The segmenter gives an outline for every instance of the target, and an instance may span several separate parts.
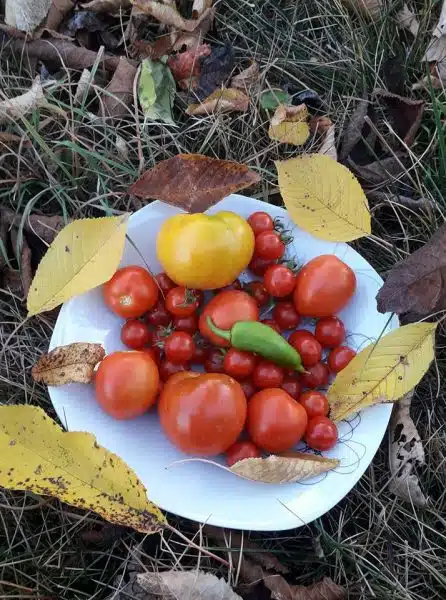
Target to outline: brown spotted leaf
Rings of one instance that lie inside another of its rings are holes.
[[[75,382],[80,383],[88,383],[92,380],[95,366],[105,357],[105,350],[100,344],[92,343],[82,343],[78,342],[63,346],[58,347],[46,354],[40,357],[38,361],[32,369],[32,375],[35,381],[44,383],[48,385],[57,386]]]
[[[129,193],[144,199],[157,199],[192,213],[203,212],[231,193],[239,191],[260,181],[259,175],[242,164],[223,160],[215,159],[198,154],[181,154],[161,162],[151,169],[145,172],[129,189]]]
[[[237,111],[243,112],[247,110],[249,105],[249,99],[243,91],[231,88],[227,89],[217,90],[199,104],[191,104],[187,107],[186,114],[193,116],[208,115],[217,112],[219,113]]]
[[[333,469],[339,465],[339,460],[303,453],[294,452],[292,456],[278,456],[272,455],[266,458],[247,458],[236,463],[229,469],[235,474],[243,478],[259,482],[280,484],[300,481],[326,472]]]

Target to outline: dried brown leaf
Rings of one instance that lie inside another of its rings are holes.
[[[309,123],[310,132],[314,134],[321,134],[326,133],[333,124],[330,118],[323,116],[312,116]]]
[[[133,58],[140,60],[147,58],[151,58],[153,60],[159,60],[162,56],[171,54],[174,49],[175,43],[180,34],[176,32],[172,32],[159,38],[154,42],[148,42],[144,40],[134,40],[129,49],[129,55]]]
[[[0,132],[0,145],[4,145],[10,147],[18,145],[22,143],[25,148],[31,146],[31,141],[27,140],[22,136],[18,135],[8,132]]]
[[[205,10],[211,8],[213,3],[213,0],[194,0],[192,7],[192,15],[193,19],[197,19],[202,15]]]
[[[177,600],[180,598],[187,598],[187,600],[243,600],[240,596],[234,592],[228,583],[224,580],[212,574],[201,571],[168,571],[160,573],[142,573],[137,575],[137,583],[147,593],[146,600],[154,600],[161,597],[167,600]]]
[[[75,0],[52,0],[45,23],[44,27],[48,30],[52,30],[57,31],[62,22],[67,15],[74,9],[75,5]]]
[[[197,47],[201,44],[208,31],[212,29],[214,22],[216,8],[210,8],[204,17],[200,19],[199,23],[193,32],[175,32],[176,38],[173,48],[174,51],[180,51],[184,49],[191,49]]]
[[[203,44],[195,48],[170,56],[167,63],[172,73],[180,88],[186,90],[190,88],[194,89],[197,87],[200,74],[200,58],[207,56],[211,53],[211,47],[207,44]]]
[[[23,94],[7,100],[0,101],[0,123],[6,122],[10,120],[18,120],[30,112],[39,107],[41,107],[47,104],[43,91],[39,75],[34,80],[31,89]]]
[[[424,110],[425,101],[421,100],[417,100],[397,95],[382,89],[376,89],[372,95],[388,108],[397,135],[410,147],[413,142],[420,125]]]
[[[407,30],[415,37],[418,35],[420,24],[417,17],[412,9],[408,5],[407,3],[404,3],[401,9],[396,13],[395,17],[397,22],[400,27]]]
[[[211,8],[206,9],[197,19],[184,19],[174,6],[169,5],[153,0],[133,0],[133,5],[142,11],[156,19],[162,24],[172,26],[182,31],[193,32],[208,15]]]
[[[333,124],[326,130],[322,144],[318,152],[320,154],[325,154],[337,161],[338,159],[335,136],[335,125]]]
[[[346,159],[361,138],[362,132],[364,125],[364,120],[367,115],[369,105],[368,96],[366,93],[364,98],[360,99],[342,135],[341,150],[340,148],[339,159],[342,161]]]
[[[407,154],[397,153],[393,156],[386,158],[364,165],[357,165],[349,158],[346,160],[349,167],[365,185],[369,186],[382,184],[399,180],[406,172],[408,161]]]
[[[73,343],[68,345],[58,347],[41,357],[32,369],[32,375],[35,381],[44,383],[48,385],[57,386],[75,382],[80,383],[89,383],[93,378],[95,366],[105,357],[105,351],[101,344],[85,343]]]
[[[191,104],[187,107],[186,114],[193,116],[208,115],[217,112],[219,113],[236,111],[245,112],[249,106],[249,98],[241,90],[228,88],[228,89],[216,90],[199,104]]]
[[[246,188],[260,181],[260,176],[245,165],[223,160],[215,159],[198,154],[181,154],[163,161],[144,173],[129,189],[129,193],[144,199],[158,199],[192,213],[203,212],[228,195]]]
[[[81,6],[84,10],[95,12],[103,12],[111,14],[119,14],[120,11],[129,9],[132,5],[131,0],[92,0],[86,3],[82,3]]]
[[[252,61],[251,65],[232,78],[231,83],[231,87],[238,89],[247,90],[259,82],[259,65],[256,61]]]
[[[343,600],[345,597],[345,589],[334,582],[331,578],[325,577],[320,581],[309,586],[293,585],[288,584],[284,578],[279,575],[265,577],[264,582],[265,586],[271,590],[271,600]]]
[[[114,74],[106,90],[109,93],[103,95],[103,105],[106,116],[118,118],[129,114],[132,109],[133,89],[134,80],[137,73],[136,67],[125,57],[120,57],[118,65]]]
[[[276,456],[272,455],[266,458],[250,458],[242,460],[232,466],[230,470],[237,475],[246,479],[267,483],[290,483],[300,481],[326,472],[335,468],[339,464],[339,460],[303,453],[295,453],[292,457],[284,456]]]

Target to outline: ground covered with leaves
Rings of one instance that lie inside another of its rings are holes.
[[[0,375],[1,403],[38,405],[55,417],[45,386],[32,382],[30,369],[47,349],[57,311],[27,319],[24,299],[38,261],[57,230],[71,218],[120,214],[140,208],[145,202],[126,192],[144,170],[179,153],[197,153],[247,164],[262,180],[247,192],[266,202],[282,205],[274,161],[325,147],[357,175],[370,200],[373,235],[353,244],[383,276],[399,261],[424,246],[443,223],[446,153],[441,57],[422,62],[441,11],[439,5],[419,0],[411,6],[418,19],[418,30],[402,2],[389,3],[371,15],[354,13],[341,3],[327,0],[273,1],[223,0],[215,4],[215,19],[201,29],[197,53],[185,60],[174,51],[171,40],[184,42],[193,6],[204,12],[211,3],[177,2],[183,16],[181,36],[172,23],[165,25],[121,2],[94,0],[86,5],[54,0],[45,28],[28,41],[23,34],[1,22],[0,97]],[[185,538],[173,532],[145,537],[130,530],[105,524],[95,515],[31,493],[0,491],[0,598],[132,598],[142,591],[134,587],[136,571],[200,570],[226,577],[243,598],[343,598],[339,584],[352,599],[378,598],[400,600],[446,597],[445,491],[446,487],[445,376],[446,364],[444,326],[438,326],[435,363],[414,394],[411,411],[426,457],[413,458],[420,493],[409,502],[396,495],[389,468],[393,439],[386,435],[372,464],[350,494],[324,517],[295,531],[231,535],[170,516],[169,520]],[[402,313],[406,323],[423,318],[440,320],[446,307],[444,288],[444,235],[440,230],[426,252],[412,256],[411,277],[395,270],[380,300],[385,308]],[[307,105],[308,112],[289,144],[277,143],[285,132],[279,126],[297,114],[291,109],[271,123],[275,108],[263,94],[279,88],[289,106]],[[169,70],[146,72],[152,63],[140,64],[145,57],[153,59],[170,52]],[[150,85],[159,76],[174,95],[153,94]],[[420,288],[411,304],[400,291],[415,284]],[[142,92],[134,82],[138,68],[150,84]],[[330,576],[317,591],[290,586],[311,585]],[[235,79],[256,61],[258,73]],[[10,100],[28,92],[18,105]]]

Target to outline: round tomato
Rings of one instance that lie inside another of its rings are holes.
[[[274,320],[282,331],[288,330],[296,328],[300,321],[300,317],[296,311],[293,303],[288,301],[279,301],[274,308],[272,315]]]
[[[259,307],[262,307],[269,303],[270,296],[266,290],[264,284],[259,281],[251,281],[245,285],[243,289],[254,298],[257,303]]]
[[[242,460],[249,458],[257,458],[261,457],[261,452],[259,448],[253,443],[247,440],[245,441],[240,441],[236,442],[226,450],[226,461],[228,466],[231,467],[236,463]]]
[[[259,391],[250,399],[248,406],[247,430],[253,442],[258,446],[268,452],[275,453],[284,452],[295,446],[303,436],[307,425],[307,415],[304,408],[282,389],[273,388]]]
[[[183,317],[175,317],[173,321],[173,326],[176,331],[180,331],[188,333],[192,335],[197,331],[198,327],[198,317],[194,314],[189,316]]]
[[[301,393],[301,385],[296,375],[290,375],[286,374],[282,382],[281,387],[284,390],[295,400],[299,400]]]
[[[173,363],[172,361],[165,359],[161,360],[159,368],[159,374],[161,378],[164,382],[168,381],[171,376],[177,373],[181,372],[185,372],[188,368],[186,364]]]
[[[322,357],[322,348],[320,344],[316,339],[312,333],[306,330],[297,330],[291,334],[288,340],[289,342],[300,354],[303,366],[306,368],[310,367],[318,363]]]
[[[305,367],[307,373],[302,373],[300,376],[300,380],[303,385],[308,388],[315,388],[327,385],[329,380],[329,370],[326,364],[321,362],[319,362],[309,367]]]
[[[280,234],[274,231],[265,231],[259,234],[255,239],[254,254],[258,257],[265,260],[274,260],[282,258],[285,251],[285,245],[281,238]]]
[[[320,392],[314,390],[310,390],[301,394],[299,400],[300,404],[304,407],[307,413],[309,419],[318,416],[325,416],[329,413],[329,408],[328,401],[326,396]]]
[[[230,348],[225,355],[223,363],[225,372],[236,379],[243,379],[251,375],[256,363],[256,358],[252,353],[239,350],[235,348]]]
[[[177,286],[169,291],[166,298],[166,308],[168,312],[177,317],[186,317],[194,314],[198,309],[200,302],[200,296],[195,291],[181,286]]]
[[[330,449],[335,445],[338,438],[338,431],[335,423],[325,416],[316,416],[309,420],[305,434],[305,442],[313,449],[321,451],[325,451]]]
[[[351,299],[356,289],[356,276],[352,269],[346,264],[334,255],[321,255],[308,262],[299,272],[297,276],[293,297],[296,309],[299,314],[311,317],[319,317],[332,316],[344,308]]]
[[[151,332],[146,324],[136,319],[132,319],[125,322],[121,329],[121,340],[127,347],[135,350],[139,350],[143,348],[151,342],[152,338]]]
[[[268,213],[262,211],[258,211],[251,214],[247,220],[252,229],[255,236],[256,236],[265,231],[272,230],[274,229],[274,222],[272,218]]]
[[[253,384],[258,388],[278,388],[281,386],[284,376],[284,369],[280,366],[270,361],[264,360],[260,360],[255,366],[252,375]]]
[[[165,385],[158,406],[161,426],[169,439],[177,448],[186,453],[203,456],[214,456],[226,451],[238,438],[245,425],[247,409],[246,397],[240,385],[232,378],[224,374],[203,374],[191,372],[174,375]]]
[[[203,364],[205,371],[212,373],[224,373],[224,351],[220,348],[211,347],[208,351],[205,359]]]
[[[249,270],[254,274],[258,276],[263,276],[266,271],[268,267],[275,263],[273,260],[263,259],[259,257],[254,255],[250,262],[248,266]]]
[[[326,348],[334,348],[342,343],[345,338],[345,328],[343,322],[338,318],[334,316],[330,317],[326,317],[319,320],[316,325],[315,332],[315,336],[322,346]]]
[[[273,329],[278,333],[281,333],[281,329],[277,323],[272,319],[264,319],[260,322],[262,323],[266,325],[267,325]]]
[[[264,275],[264,285],[268,293],[275,297],[285,297],[291,294],[294,288],[296,281],[296,277],[292,270],[286,266],[281,264],[275,264],[268,267]]]
[[[332,373],[337,373],[343,370],[350,362],[356,355],[356,352],[350,348],[345,346],[339,346],[331,351],[328,357],[328,364],[329,368]]]
[[[151,274],[146,270],[139,266],[129,266],[117,270],[113,277],[103,285],[103,292],[104,302],[111,311],[123,318],[127,319],[140,317],[154,306],[158,297],[158,288]]]
[[[192,336],[185,332],[175,331],[166,338],[164,345],[164,350],[167,360],[168,360],[176,364],[183,364],[191,361],[194,356],[195,350],[195,345]]]
[[[168,313],[162,300],[158,300],[152,309],[147,313],[146,318],[147,323],[155,327],[160,326],[168,326],[171,321],[172,316]]]
[[[164,272],[162,272],[157,274],[154,278],[157,284],[159,289],[164,296],[166,296],[170,290],[178,285]]]
[[[247,399],[248,400],[256,393],[256,389],[251,379],[247,379],[242,381],[241,380],[240,384],[244,392]]]
[[[199,328],[202,335],[217,346],[228,347],[230,342],[213,333],[209,328],[206,318],[210,317],[215,325],[221,329],[228,330],[238,321],[258,321],[259,311],[256,301],[250,295],[245,292],[236,290],[229,290],[220,293],[210,300],[202,312],[199,319]]]
[[[129,351],[125,352],[115,352],[106,356],[100,364],[96,374],[95,380],[96,400],[105,412],[116,419],[132,419],[144,413],[154,404],[158,392],[159,378],[158,368],[148,353],[139,351]]]

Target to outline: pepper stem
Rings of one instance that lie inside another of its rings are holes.
[[[225,330],[221,329],[214,324],[210,316],[208,316],[206,320],[207,324],[209,328],[214,334],[219,336],[230,342],[231,340],[231,334],[230,330]]]

